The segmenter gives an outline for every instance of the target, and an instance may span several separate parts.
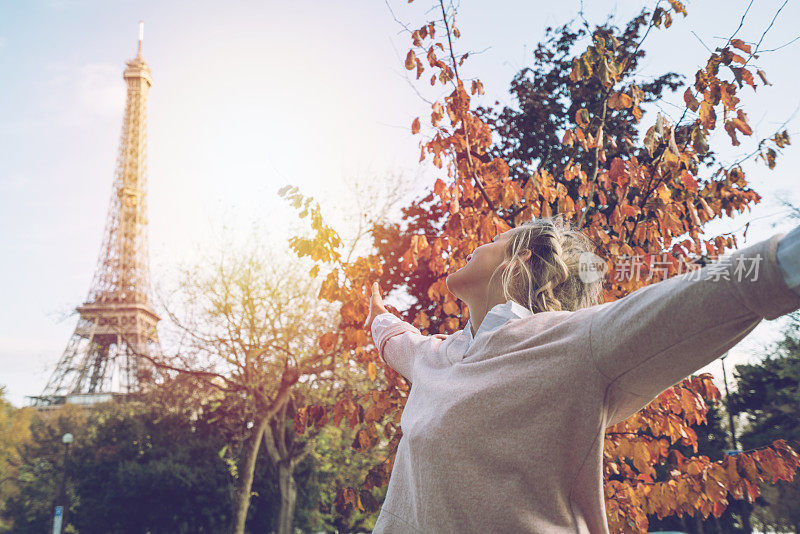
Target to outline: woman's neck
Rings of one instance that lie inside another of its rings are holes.
[[[473,303],[473,305],[467,304],[470,314],[470,319],[473,335],[477,332],[485,317],[490,310],[497,305],[507,302],[507,300],[499,296],[494,296],[494,298],[490,299],[488,303],[484,304],[477,304]]]

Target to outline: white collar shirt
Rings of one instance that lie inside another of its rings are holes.
[[[504,303],[498,304],[491,308],[487,313],[473,337],[471,321],[468,320],[466,326],[462,329],[463,333],[461,336],[467,343],[467,348],[469,348],[477,337],[484,333],[491,332],[504,325],[510,320],[529,316],[534,313],[527,308],[512,300],[510,300]]]

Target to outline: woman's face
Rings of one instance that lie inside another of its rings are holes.
[[[473,253],[468,256],[466,265],[446,277],[446,286],[451,293],[462,300],[467,301],[485,295],[488,289],[489,279],[492,273],[505,260],[505,250],[509,246],[513,231],[513,229],[497,235],[491,241],[476,248]]]

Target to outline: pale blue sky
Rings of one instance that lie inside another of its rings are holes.
[[[290,182],[321,200],[332,223],[340,222],[353,200],[342,181],[356,177],[379,185],[389,173],[403,172],[419,193],[443,173],[418,163],[419,139],[408,132],[412,118],[429,114],[427,105],[408,84],[402,62],[410,41],[390,12],[413,28],[424,24],[429,2],[393,1],[299,2],[134,2],[1,0],[0,5],[0,204],[0,287],[5,302],[0,312],[0,383],[7,386],[10,399],[19,406],[27,395],[39,393],[74,329],[76,317],[69,313],[86,297],[99,250],[116,159],[125,93],[122,71],[126,60],[135,56],[138,20],[145,20],[144,56],[154,73],[149,105],[149,198],[151,266],[155,283],[164,283],[176,265],[207,245],[210,234],[247,236],[253,222],[269,230],[269,240],[283,251],[285,238],[300,226],[276,190]],[[509,81],[524,66],[547,25],[562,24],[577,13],[578,0],[559,2],[530,1],[462,2],[458,22],[463,38],[455,42],[458,51],[482,51],[465,62],[461,75],[482,79],[486,92],[483,102],[506,101]],[[689,18],[676,17],[672,30],[654,30],[645,45],[650,54],[640,72],[644,77],[672,69],[691,77],[708,55],[692,30],[711,48],[735,30],[748,1],[688,2]],[[786,120],[800,104],[800,40],[757,61],[774,86],[741,92],[755,135],[742,144],[745,150]],[[750,184],[765,197],[752,213],[709,227],[710,233],[734,230],[753,218],[748,243],[792,227],[775,215],[774,195],[784,190],[798,204],[797,149],[791,147],[773,172],[748,163]],[[773,49],[797,37],[800,6],[788,3],[761,46]],[[782,1],[756,1],[738,36],[748,41],[758,40]],[[586,17],[596,23],[613,11],[623,21],[643,4],[631,1],[587,1]],[[730,354],[733,361],[748,361],[762,343],[774,338],[776,322],[762,324]],[[414,82],[428,99],[443,92]],[[796,139],[800,123],[796,117],[787,126]],[[718,362],[707,368],[720,377]],[[666,105],[662,111],[674,115],[676,108]],[[652,124],[655,113],[645,117],[644,125]],[[353,228],[337,227],[346,236]]]

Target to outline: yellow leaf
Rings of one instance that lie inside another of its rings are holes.
[[[671,197],[671,193],[669,188],[663,182],[659,188],[658,187],[657,193],[660,199],[666,203],[668,203]]]
[[[443,305],[443,311],[449,315],[454,315],[458,313],[459,309],[457,305],[454,301],[450,300],[446,300]]]
[[[708,129],[714,128],[716,121],[716,115],[713,106],[705,100],[700,104],[700,121],[703,126]]]
[[[370,380],[375,381],[376,377],[377,370],[375,364],[374,366],[373,362],[369,362],[368,365],[367,372],[370,379]]]

